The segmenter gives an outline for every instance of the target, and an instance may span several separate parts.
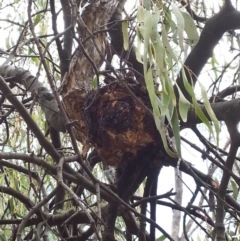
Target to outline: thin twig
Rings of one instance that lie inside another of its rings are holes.
[[[59,162],[57,166],[57,172],[58,182],[59,186],[60,186],[68,192],[79,206],[87,216],[89,220],[90,224],[94,231],[99,241],[101,241],[101,238],[98,233],[97,230],[94,219],[92,217],[89,211],[85,206],[80,200],[78,196],[64,183],[63,178],[63,174],[62,170],[64,162],[64,158],[60,158]]]
[[[22,220],[22,221],[19,226],[17,232],[17,240],[20,241],[21,241],[21,233],[25,226],[27,222],[31,217],[34,214],[39,211],[40,208],[45,204],[53,197],[54,197],[58,190],[59,190],[59,186],[55,187],[57,188],[54,188],[52,192],[36,205],[34,206]]]

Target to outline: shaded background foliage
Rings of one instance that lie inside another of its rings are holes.
[[[218,240],[239,239],[238,219],[240,208],[238,201],[239,183],[238,149],[240,142],[238,127],[239,121],[239,41],[240,15],[237,2],[179,1],[139,1],[130,11],[128,2],[123,0],[99,1],[80,1],[31,0],[27,1],[1,2],[2,41],[0,75],[1,107],[0,198],[0,239],[5,240],[172,240],[191,240],[191,236],[199,234],[201,239]],[[169,180],[159,182],[164,165],[175,169],[175,189],[163,194],[161,190]],[[162,213],[157,212],[157,205],[173,209],[172,228],[170,233],[158,224],[169,220]],[[207,163],[207,170],[202,173],[196,160],[191,160],[189,153],[180,149],[184,142]],[[193,189],[188,196],[189,200],[186,206],[182,201],[184,187]],[[188,174],[195,185],[185,182],[182,173]],[[183,137],[186,130],[192,133],[190,140]],[[199,140],[198,145],[193,141],[196,136]],[[225,49],[221,54],[219,46]]]

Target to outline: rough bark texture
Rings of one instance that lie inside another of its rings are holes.
[[[7,80],[15,82],[20,84],[24,86],[28,92],[29,91],[34,96],[36,95],[38,103],[40,104],[41,108],[45,115],[47,120],[51,125],[53,127],[57,130],[61,132],[65,132],[65,126],[62,120],[61,114],[56,101],[52,93],[40,82],[28,71],[24,69],[20,68],[16,68],[13,66],[8,66],[2,65],[4,66],[0,66],[0,75],[2,76]]]
[[[127,159],[135,158],[140,150],[150,144],[156,143],[160,141],[160,137],[155,126],[153,118],[146,111],[139,102],[133,98],[125,87],[116,81],[98,90],[100,91],[90,93],[87,97],[87,101],[85,103],[85,111],[88,134],[91,142],[105,162],[109,165],[117,165],[122,159],[129,158]],[[128,86],[144,105],[151,109],[147,91],[143,86],[136,84],[128,85]]]
[[[148,93],[144,86],[133,83],[129,84],[127,78],[125,84],[117,81],[91,92],[91,83],[94,76],[103,63],[106,52],[106,32],[100,32],[91,38],[90,32],[98,31],[110,21],[118,20],[123,9],[124,1],[120,2],[118,6],[114,0],[104,4],[99,1],[96,1],[88,6],[82,15],[82,19],[86,26],[84,27],[80,25],[78,29],[80,38],[83,43],[82,48],[77,51],[71,63],[69,72],[65,77],[63,88],[63,103],[70,118],[74,123],[76,139],[84,145],[84,155],[92,145],[94,146],[105,163],[109,165],[115,165],[124,159],[134,159],[138,156],[138,152],[146,147],[155,143],[162,143],[157,130],[153,119],[142,106],[142,104],[151,109]],[[135,99],[129,91],[128,87],[139,100]],[[121,25],[117,24],[117,32],[121,31]],[[122,44],[122,33],[119,40]],[[91,60],[94,60],[95,69]],[[83,41],[88,37],[88,41]],[[118,55],[122,51],[117,51]],[[113,13],[113,18],[110,19]]]
[[[116,1],[92,1],[83,12],[79,27],[79,41],[80,47],[72,59],[69,71],[65,76],[62,91],[65,108],[74,125],[76,137],[85,147],[85,152],[93,145],[106,164],[111,165],[117,165],[117,181],[115,186],[116,192],[123,200],[128,201],[145,177],[152,174],[157,169],[161,169],[162,164],[176,167],[178,159],[167,156],[162,144],[160,136],[155,126],[154,120],[144,106],[151,109],[147,91],[144,85],[133,83],[127,79],[115,81],[103,87],[93,91],[91,89],[91,83],[93,78],[98,72],[104,62],[106,54],[106,32],[94,33],[107,25],[116,7]],[[239,28],[240,13],[230,6],[227,6],[207,22],[198,43],[188,57],[185,64],[189,70],[187,73],[188,81],[194,84],[201,70],[212,53],[213,49],[220,39],[225,31],[232,28]],[[38,100],[49,122],[60,131],[64,130],[58,107],[53,97],[29,72],[11,67],[1,66],[0,72],[5,78],[12,77],[18,82],[24,85],[28,91],[38,94]],[[228,126],[236,125],[239,119],[239,111],[240,99],[217,103],[213,103],[212,107],[218,119],[226,121]],[[209,189],[216,193],[219,187],[213,179],[182,161],[179,169],[193,177],[198,185],[209,185]],[[110,33],[116,53],[121,56],[122,37],[120,23]],[[106,218],[109,224],[106,233],[113,241],[114,223],[118,212],[115,200],[114,204],[108,210],[110,216]],[[226,185],[221,186],[220,196],[225,202],[239,210],[239,204],[226,194]],[[221,166],[225,174],[225,184],[229,181],[231,165],[236,156],[231,156],[230,165]],[[224,217],[224,204],[219,202],[219,213],[216,224],[220,226]],[[186,126],[200,123],[191,109]],[[133,68],[141,73],[142,65],[131,60],[131,56],[135,59],[134,52],[131,52],[129,59],[132,63]],[[177,81],[182,92],[189,97],[183,83],[181,74]],[[118,21],[121,17],[122,6],[114,14],[111,21]],[[82,186],[94,192],[94,186],[84,181]],[[109,203],[113,203],[112,198],[102,192],[101,197],[106,199]],[[239,146],[239,135],[237,135],[235,144]],[[120,36],[120,41],[115,44],[116,36]],[[80,184],[80,179],[75,180],[73,175],[73,182]],[[222,238],[225,230],[220,230],[219,234]],[[139,231],[138,227],[134,227],[134,234]],[[53,153],[54,158],[58,160],[59,156]],[[207,115],[206,109],[202,107],[203,111]],[[229,119],[234,120],[229,125]],[[238,179],[231,174],[239,184]],[[237,133],[238,131],[232,128]]]
[[[87,93],[91,90],[91,85],[93,77],[102,65],[106,54],[106,32],[101,32],[93,36],[94,32],[98,31],[102,28],[104,29],[116,6],[116,0],[106,2],[102,1],[92,1],[86,8],[81,16],[82,20],[79,24],[78,29],[79,37],[79,41],[83,43],[74,56],[71,62],[69,71],[64,80],[63,87],[63,102],[70,118],[70,119],[74,121],[75,133],[77,139],[88,149],[89,142],[86,125],[84,117],[83,107]],[[91,61],[92,60],[94,62],[95,70]]]

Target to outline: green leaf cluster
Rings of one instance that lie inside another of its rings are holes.
[[[166,151],[169,155],[174,157],[178,156],[181,157],[181,148],[180,135],[179,120],[186,122],[189,109],[194,108],[196,115],[200,118],[202,122],[206,124],[212,134],[213,132],[212,127],[208,119],[199,106],[196,99],[193,88],[186,78],[179,55],[180,52],[184,50],[184,45],[185,35],[187,44],[195,44],[198,40],[199,36],[194,22],[188,13],[180,11],[178,7],[173,3],[171,6],[171,11],[164,5],[153,6],[151,10],[143,7],[139,6],[137,13],[138,26],[137,27],[137,50],[136,54],[138,61],[142,62],[144,66],[144,74],[146,85],[149,95],[153,111],[153,114],[156,126],[160,134]],[[202,96],[207,114],[213,122],[215,129],[218,143],[219,126],[218,121],[209,103],[204,87],[200,84]],[[192,98],[192,104],[185,98],[180,89],[174,81],[176,78],[179,70],[174,69],[174,66],[181,67],[183,72],[184,86]],[[174,139],[175,147],[169,147],[170,140],[168,134],[166,123],[166,118],[174,135]],[[169,40],[168,34],[171,30],[173,41],[178,44],[178,48],[174,49],[173,45]],[[174,89],[174,84],[178,90],[179,98],[177,101]],[[157,77],[153,78],[153,69],[157,72]],[[160,83],[160,90],[157,89],[157,83]]]

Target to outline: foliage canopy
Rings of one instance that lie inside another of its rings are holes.
[[[24,1],[0,2],[1,19],[0,94],[1,113],[0,118],[1,129],[0,144],[0,240],[101,240],[106,241],[129,240],[191,240],[192,235],[201,239],[218,240],[239,240],[239,164],[238,149],[240,145],[240,134],[238,128],[240,119],[239,78],[239,39],[240,19],[239,4],[229,1],[156,1],[142,0],[135,3],[125,0],[91,0],[87,1],[73,0],[30,0]],[[158,206],[172,209],[172,229],[161,226],[164,222],[171,226],[169,220],[157,210]],[[175,170],[175,175],[160,183],[161,176],[167,166]],[[165,183],[169,183],[169,192],[163,193]],[[183,173],[191,177],[191,183],[186,182]],[[191,159],[190,148],[194,150],[195,158]],[[200,170],[203,160],[208,168]],[[175,181],[175,187],[171,186],[170,178]],[[188,200],[186,206],[183,201],[184,195]]]

